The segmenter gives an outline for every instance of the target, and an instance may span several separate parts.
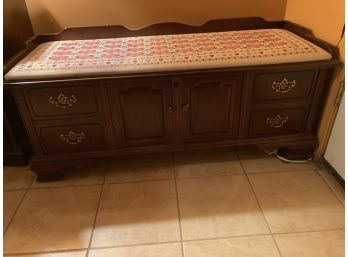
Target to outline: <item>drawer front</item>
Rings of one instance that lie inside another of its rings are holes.
[[[249,136],[266,136],[287,134],[300,133],[304,131],[304,121],[306,110],[305,108],[298,108],[294,109],[280,109],[276,110],[256,111],[250,114],[249,129]]]
[[[32,115],[39,117],[55,116],[77,114],[83,114],[96,113],[98,110],[97,100],[95,91],[92,86],[85,85],[81,86],[70,86],[54,87],[44,88],[28,89],[26,92],[27,98],[32,111]]]
[[[57,126],[53,126],[41,127],[38,131],[39,135],[43,148],[46,153],[51,153],[64,151],[65,152],[88,151],[105,149],[105,141],[103,132],[102,128],[100,124],[87,124],[83,125],[75,125]]]
[[[315,72],[313,71],[297,71],[295,72],[285,72],[262,74],[257,74],[255,78],[253,94],[253,99],[257,101],[282,99],[303,98],[309,96],[312,86],[314,80]]]

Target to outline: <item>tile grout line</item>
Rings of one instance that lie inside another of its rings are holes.
[[[55,186],[45,186],[41,187],[29,188],[32,190],[49,189],[53,189],[66,188],[83,187],[96,186],[100,186],[104,183],[101,182],[101,183],[82,184],[78,185],[79,184],[75,185],[71,185]],[[43,182],[46,183],[48,182]]]
[[[252,186],[251,182],[247,173],[246,172],[244,167],[241,161],[241,159],[238,152],[236,152],[238,158],[240,162],[245,173],[246,178],[254,195],[256,201],[262,214],[271,236],[276,247],[280,257],[282,257],[282,255],[279,247],[273,234],[269,223],[267,219],[266,218],[264,211],[262,208],[260,203],[258,199],[255,191],[253,187]]]
[[[243,175],[247,175],[245,167],[244,167],[240,157],[239,154],[238,150],[235,148],[233,150],[238,160],[243,172]]]
[[[346,229],[344,228],[339,228],[335,229],[330,229],[314,230],[301,231],[291,232],[278,232],[272,233],[275,235],[293,235],[307,233],[318,233],[322,232],[339,231],[343,231]]]
[[[111,248],[128,247],[142,245],[164,244],[167,243],[181,243],[182,250],[182,254],[184,257],[183,242],[189,242],[209,240],[223,239],[244,237],[251,236],[268,236],[271,234],[267,234],[249,235],[228,237],[216,238],[205,238],[189,240],[183,240],[182,237],[181,219],[180,216],[179,201],[177,187],[177,179],[191,179],[192,177],[183,178],[176,178],[174,158],[172,159],[174,175],[174,179],[177,201],[178,216],[179,220],[180,234],[181,240],[177,241],[161,242],[144,244],[124,245],[117,246],[101,247],[91,247],[93,237],[98,213],[104,185],[113,184],[134,183],[134,181],[115,183],[105,183],[107,172],[107,164],[105,167],[105,173],[102,184],[92,184],[95,185],[100,185],[102,186],[98,204],[91,236],[88,248],[75,249],[67,250],[55,251],[58,252],[62,252],[83,250],[87,250],[86,257],[89,255],[89,250],[94,249],[104,249]],[[241,161],[238,153],[236,151],[236,154],[243,170],[244,174],[215,175],[214,177],[226,176],[245,175],[246,176],[262,212],[265,220],[270,230],[270,228],[256,195],[250,182],[248,174],[245,171],[245,169]],[[340,231],[345,229],[328,229],[330,230],[307,231],[284,233],[273,233],[270,231],[277,248],[279,248],[275,241],[273,235],[292,234],[305,233],[327,231]],[[31,189],[44,189],[42,188],[31,188],[31,187],[35,181],[35,177],[30,185],[26,190],[21,200],[6,229],[7,230],[23,201],[27,193]],[[76,185],[74,186],[64,186],[67,187],[91,186],[93,185]],[[322,176],[318,174],[327,186],[332,190]],[[151,181],[166,180],[172,180],[170,179],[157,179]],[[10,256],[17,255],[14,253],[12,254],[5,254],[5,256]],[[269,173],[271,172],[264,172],[260,173],[252,173],[257,174]],[[202,176],[200,177],[194,177],[195,178],[209,177],[211,176]],[[135,181],[136,182],[145,182],[149,180],[143,180],[141,181]],[[40,252],[43,253],[49,253],[53,251],[48,251],[46,252]],[[52,188],[62,188],[58,186],[59,187],[49,187]],[[3,190],[6,191],[15,191],[13,190]],[[22,253],[27,255],[31,253],[29,253]],[[315,171],[318,173],[317,168]],[[271,173],[277,173],[276,171]],[[23,190],[22,188],[17,190]],[[335,194],[335,195],[337,199],[337,195]],[[340,204],[342,202],[339,200]],[[5,230],[4,234],[7,232]]]
[[[3,256],[11,256],[20,257],[28,255],[37,255],[48,254],[65,253],[76,252],[85,251],[89,248],[77,248],[79,249],[75,249],[57,250],[47,251],[33,252],[15,253],[4,254]],[[21,256],[18,256],[19,255]]]
[[[117,182],[113,182],[86,184],[75,185],[55,186],[32,187],[28,188],[29,190],[51,189],[67,188],[80,187],[97,186],[106,185],[128,184],[130,183],[140,183],[144,182],[161,181],[172,180],[177,179],[175,180],[196,179],[203,178],[220,177],[224,177],[237,176],[249,174],[262,174],[283,173],[291,173],[295,171],[279,171],[265,172],[245,173],[243,170],[243,173],[235,174],[229,174],[213,175],[195,176],[183,177],[171,178],[149,179],[131,181]],[[10,189],[2,190],[5,192],[21,191],[26,190],[25,188],[21,189]],[[317,171],[315,170],[301,170],[297,171],[294,172],[304,172]]]
[[[14,212],[8,224],[4,230],[3,235],[4,237],[5,235],[5,234],[10,226],[14,218],[23,202],[25,197],[26,197],[27,194],[30,189],[36,178],[34,177],[27,188],[26,189],[22,189],[20,190],[25,190],[25,191]]]
[[[176,174],[175,165],[175,153],[173,153],[172,156],[172,167],[174,175],[174,181],[176,196],[177,211],[178,217],[179,227],[180,235],[180,239],[181,251],[182,257],[185,257],[184,251],[183,240],[182,234],[181,217],[179,203],[179,196],[177,186]]]
[[[107,173],[109,162],[108,161],[105,167],[103,180],[101,186],[101,191],[100,193],[98,202],[96,212],[94,219],[91,235],[90,239],[86,253],[85,257],[88,257],[89,255],[89,253],[92,243],[95,230],[97,219],[98,214],[101,203],[102,196],[105,183],[105,181]]]
[[[344,208],[345,208],[344,201],[342,202],[341,198],[340,200],[336,193],[333,189],[334,188],[331,188],[329,184],[324,177],[320,174],[319,169],[317,169],[315,170],[317,174],[321,179],[324,183],[335,196],[335,197]],[[325,172],[328,172],[326,168],[324,167],[325,168]],[[331,174],[328,175],[332,176]]]
[[[96,247],[84,248],[72,249],[60,250],[44,251],[38,252],[34,252],[14,253],[4,254],[4,256],[8,256],[25,255],[42,254],[57,253],[71,252],[84,251],[89,249],[92,250],[113,249],[114,248],[124,248],[140,246],[154,245],[171,244],[176,243],[180,243],[181,241],[167,241],[163,242],[144,243],[136,244],[119,245],[111,246]],[[266,233],[268,234],[255,234],[230,236],[224,237],[208,238],[204,238],[184,240],[183,239],[182,242],[194,242],[211,241],[215,240],[234,239],[250,237],[254,237],[271,236],[271,234]],[[329,229],[325,230],[307,231],[283,233],[272,233],[275,235],[292,235],[308,233],[312,233],[336,231],[343,231],[346,229],[342,228],[340,229]]]
[[[253,193],[256,200],[258,204],[263,216],[266,223],[270,232],[274,243],[277,249],[280,256],[281,257],[282,257],[282,255],[279,247],[277,243],[273,233],[271,229],[270,225],[267,219],[266,218],[264,211],[262,208],[260,203],[257,197],[256,193],[253,188],[248,175],[246,175],[246,177]]]
[[[32,187],[32,184],[28,189],[32,190],[47,189],[68,188],[75,187],[83,187],[99,185],[105,184],[106,185],[120,184],[137,183],[146,182],[157,181],[172,180],[174,179],[179,180],[192,179],[199,178],[220,177],[236,176],[240,175],[253,174],[264,174],[281,173],[294,172],[292,171],[281,171],[259,172],[250,172],[246,173],[244,169],[244,168],[243,169],[243,173],[235,174],[222,174],[203,176],[199,176],[179,177],[175,177],[175,169],[174,172],[174,178],[170,178],[148,179],[131,181],[115,182],[107,182],[88,184],[57,186],[48,186],[36,187]],[[7,191],[9,192],[14,191],[25,190],[27,189],[6,189],[2,191]],[[317,171],[317,169],[310,170],[305,169],[307,170],[299,170],[295,172],[298,172]],[[243,167],[243,166],[240,160],[239,162],[242,167]],[[35,181],[35,177],[34,179],[33,183]]]

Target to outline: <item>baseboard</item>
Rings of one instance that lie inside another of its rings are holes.
[[[344,188],[345,188],[345,181],[339,174],[336,170],[336,169],[332,167],[330,163],[325,159],[324,158],[323,163],[327,169],[329,173],[333,175],[333,176],[340,185]]]

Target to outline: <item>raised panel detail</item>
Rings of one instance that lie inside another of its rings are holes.
[[[140,88],[135,90],[129,90],[124,92],[120,92],[119,94],[121,105],[121,113],[124,126],[124,132],[127,139],[164,137],[166,128],[164,116],[164,101],[163,91],[146,88]]]
[[[229,74],[223,73],[219,74],[209,75],[183,80],[182,91],[182,103],[181,110],[184,124],[185,138],[186,141],[200,141],[223,140],[231,139],[236,137],[238,132],[240,103],[241,95],[242,76],[238,74]]]
[[[227,132],[229,128],[231,103],[231,89],[230,85],[226,85],[223,81],[214,81],[216,82],[199,83],[190,88],[190,101],[191,109],[190,116],[191,132],[193,135],[197,134],[216,133]]]
[[[115,125],[115,131],[120,145],[125,147],[130,146],[140,146],[166,144],[170,143],[172,136],[172,113],[173,109],[171,87],[171,80],[157,80],[153,81],[144,79],[144,80],[129,81],[128,83],[121,83],[110,86],[112,94],[111,95],[113,121]]]

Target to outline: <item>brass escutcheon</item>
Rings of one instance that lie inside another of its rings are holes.
[[[72,131],[71,131],[67,134],[60,134],[60,136],[61,140],[66,142],[67,143],[71,145],[77,144],[81,142],[86,138],[84,133],[76,133]]]
[[[280,128],[284,126],[284,124],[288,122],[288,116],[284,117],[279,116],[281,115],[277,115],[273,118],[268,117],[266,121],[266,125],[267,124],[271,127],[276,128]]]
[[[74,95],[69,96],[71,97],[65,95],[62,93],[60,93],[56,98],[52,97],[49,98],[49,102],[59,108],[61,108],[63,109],[71,107],[73,104],[77,102],[77,100]]]
[[[280,82],[273,81],[272,87],[276,92],[285,93],[289,92],[292,88],[296,87],[296,80],[290,81],[289,81],[285,78]]]

